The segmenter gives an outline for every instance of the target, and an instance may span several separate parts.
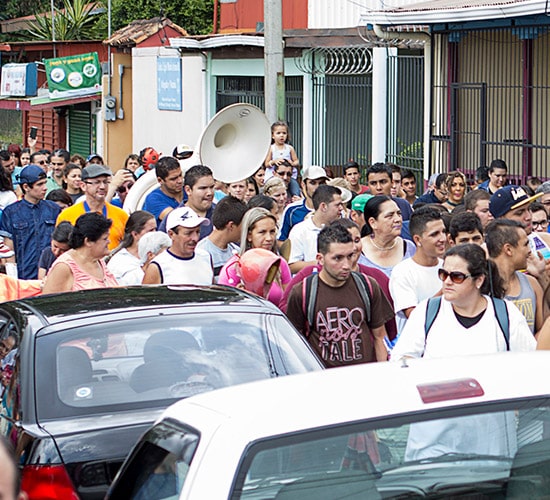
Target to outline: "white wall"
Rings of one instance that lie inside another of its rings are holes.
[[[308,0],[308,29],[336,28],[346,28],[358,26],[361,15],[367,14],[369,10],[382,10],[409,4],[418,3],[418,0]]]
[[[182,111],[166,111],[157,109],[157,56],[179,57],[179,53],[176,49],[156,48],[134,48],[132,52],[133,90],[133,151],[139,151],[145,147],[150,146],[165,154],[170,154],[176,145],[184,143],[194,147],[197,142],[207,120],[205,109],[205,74],[204,70],[205,58],[201,55],[187,54],[182,57]]]

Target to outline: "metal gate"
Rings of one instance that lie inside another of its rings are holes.
[[[400,51],[396,54],[392,54],[388,56],[387,113],[387,148],[386,161],[391,162],[415,172],[418,180],[422,179],[423,173],[424,144],[423,133],[424,99],[424,59],[423,54]],[[421,181],[416,184],[422,186]]]
[[[488,165],[494,159],[503,159],[507,164],[512,182],[523,183],[532,175],[544,179],[548,177],[547,165],[550,161],[550,125],[548,121],[548,110],[550,106],[550,65],[547,58],[550,48],[550,34],[547,27],[530,27],[438,33],[433,35],[432,132],[432,170],[441,172],[459,168],[472,176],[478,167]]]
[[[223,76],[217,78],[216,101],[216,112],[231,104],[238,103],[245,103],[252,104],[264,110],[265,106],[264,89],[264,77]],[[303,125],[303,81],[302,77],[285,77],[286,120],[289,125],[291,136],[291,142],[296,151],[299,159],[301,158]]]

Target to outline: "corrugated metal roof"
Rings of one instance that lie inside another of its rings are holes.
[[[174,29],[183,36],[188,36],[187,31],[174,23],[170,19],[166,18],[155,17],[147,20],[135,20],[125,27],[117,31],[108,39],[103,42],[113,46],[134,46],[138,44],[167,27]]]
[[[377,10],[366,10],[361,16],[361,22],[365,24],[398,25],[411,24],[428,24],[452,22],[480,21],[538,15],[548,13],[548,0],[433,0],[425,1]]]

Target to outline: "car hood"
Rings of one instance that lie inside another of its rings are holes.
[[[112,414],[81,417],[72,417],[68,419],[47,421],[40,424],[43,429],[50,434],[55,441],[64,463],[83,462],[93,460],[104,460],[124,458],[141,435],[162,413],[162,409],[150,409],[137,411]]]

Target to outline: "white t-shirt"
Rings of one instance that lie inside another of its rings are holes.
[[[129,286],[130,285],[140,285],[142,282],[144,274],[140,264],[140,260],[134,256],[125,248],[119,251],[112,257],[107,265],[108,269],[113,273],[119,285]]]
[[[442,287],[442,283],[438,276],[437,270],[442,266],[443,262],[440,258],[436,266],[422,266],[415,262],[411,257],[400,262],[394,267],[390,277],[389,285],[390,293],[393,299],[396,316],[397,331],[401,334],[407,322],[404,310],[411,307],[415,307],[423,300],[434,296]]]
[[[291,241],[291,249],[288,261],[289,264],[301,261],[307,262],[316,260],[317,252],[317,238],[323,227],[317,227],[313,222],[312,217],[308,217],[303,221],[297,224],[291,229],[288,239]]]
[[[14,191],[8,190],[4,191],[0,191],[0,210],[2,210],[7,206],[17,201],[17,197]]]
[[[503,333],[498,323],[491,298],[485,295],[487,302],[487,309],[478,323],[469,328],[462,326],[456,317],[451,304],[442,297],[440,309],[426,339],[425,332],[425,323],[427,300],[422,301],[412,312],[392,351],[391,356],[392,361],[396,361],[405,356],[412,357],[436,358],[495,353],[506,350],[506,344]],[[536,349],[536,340],[530,331],[525,318],[513,303],[506,301],[509,317],[510,351],[530,351]]]

